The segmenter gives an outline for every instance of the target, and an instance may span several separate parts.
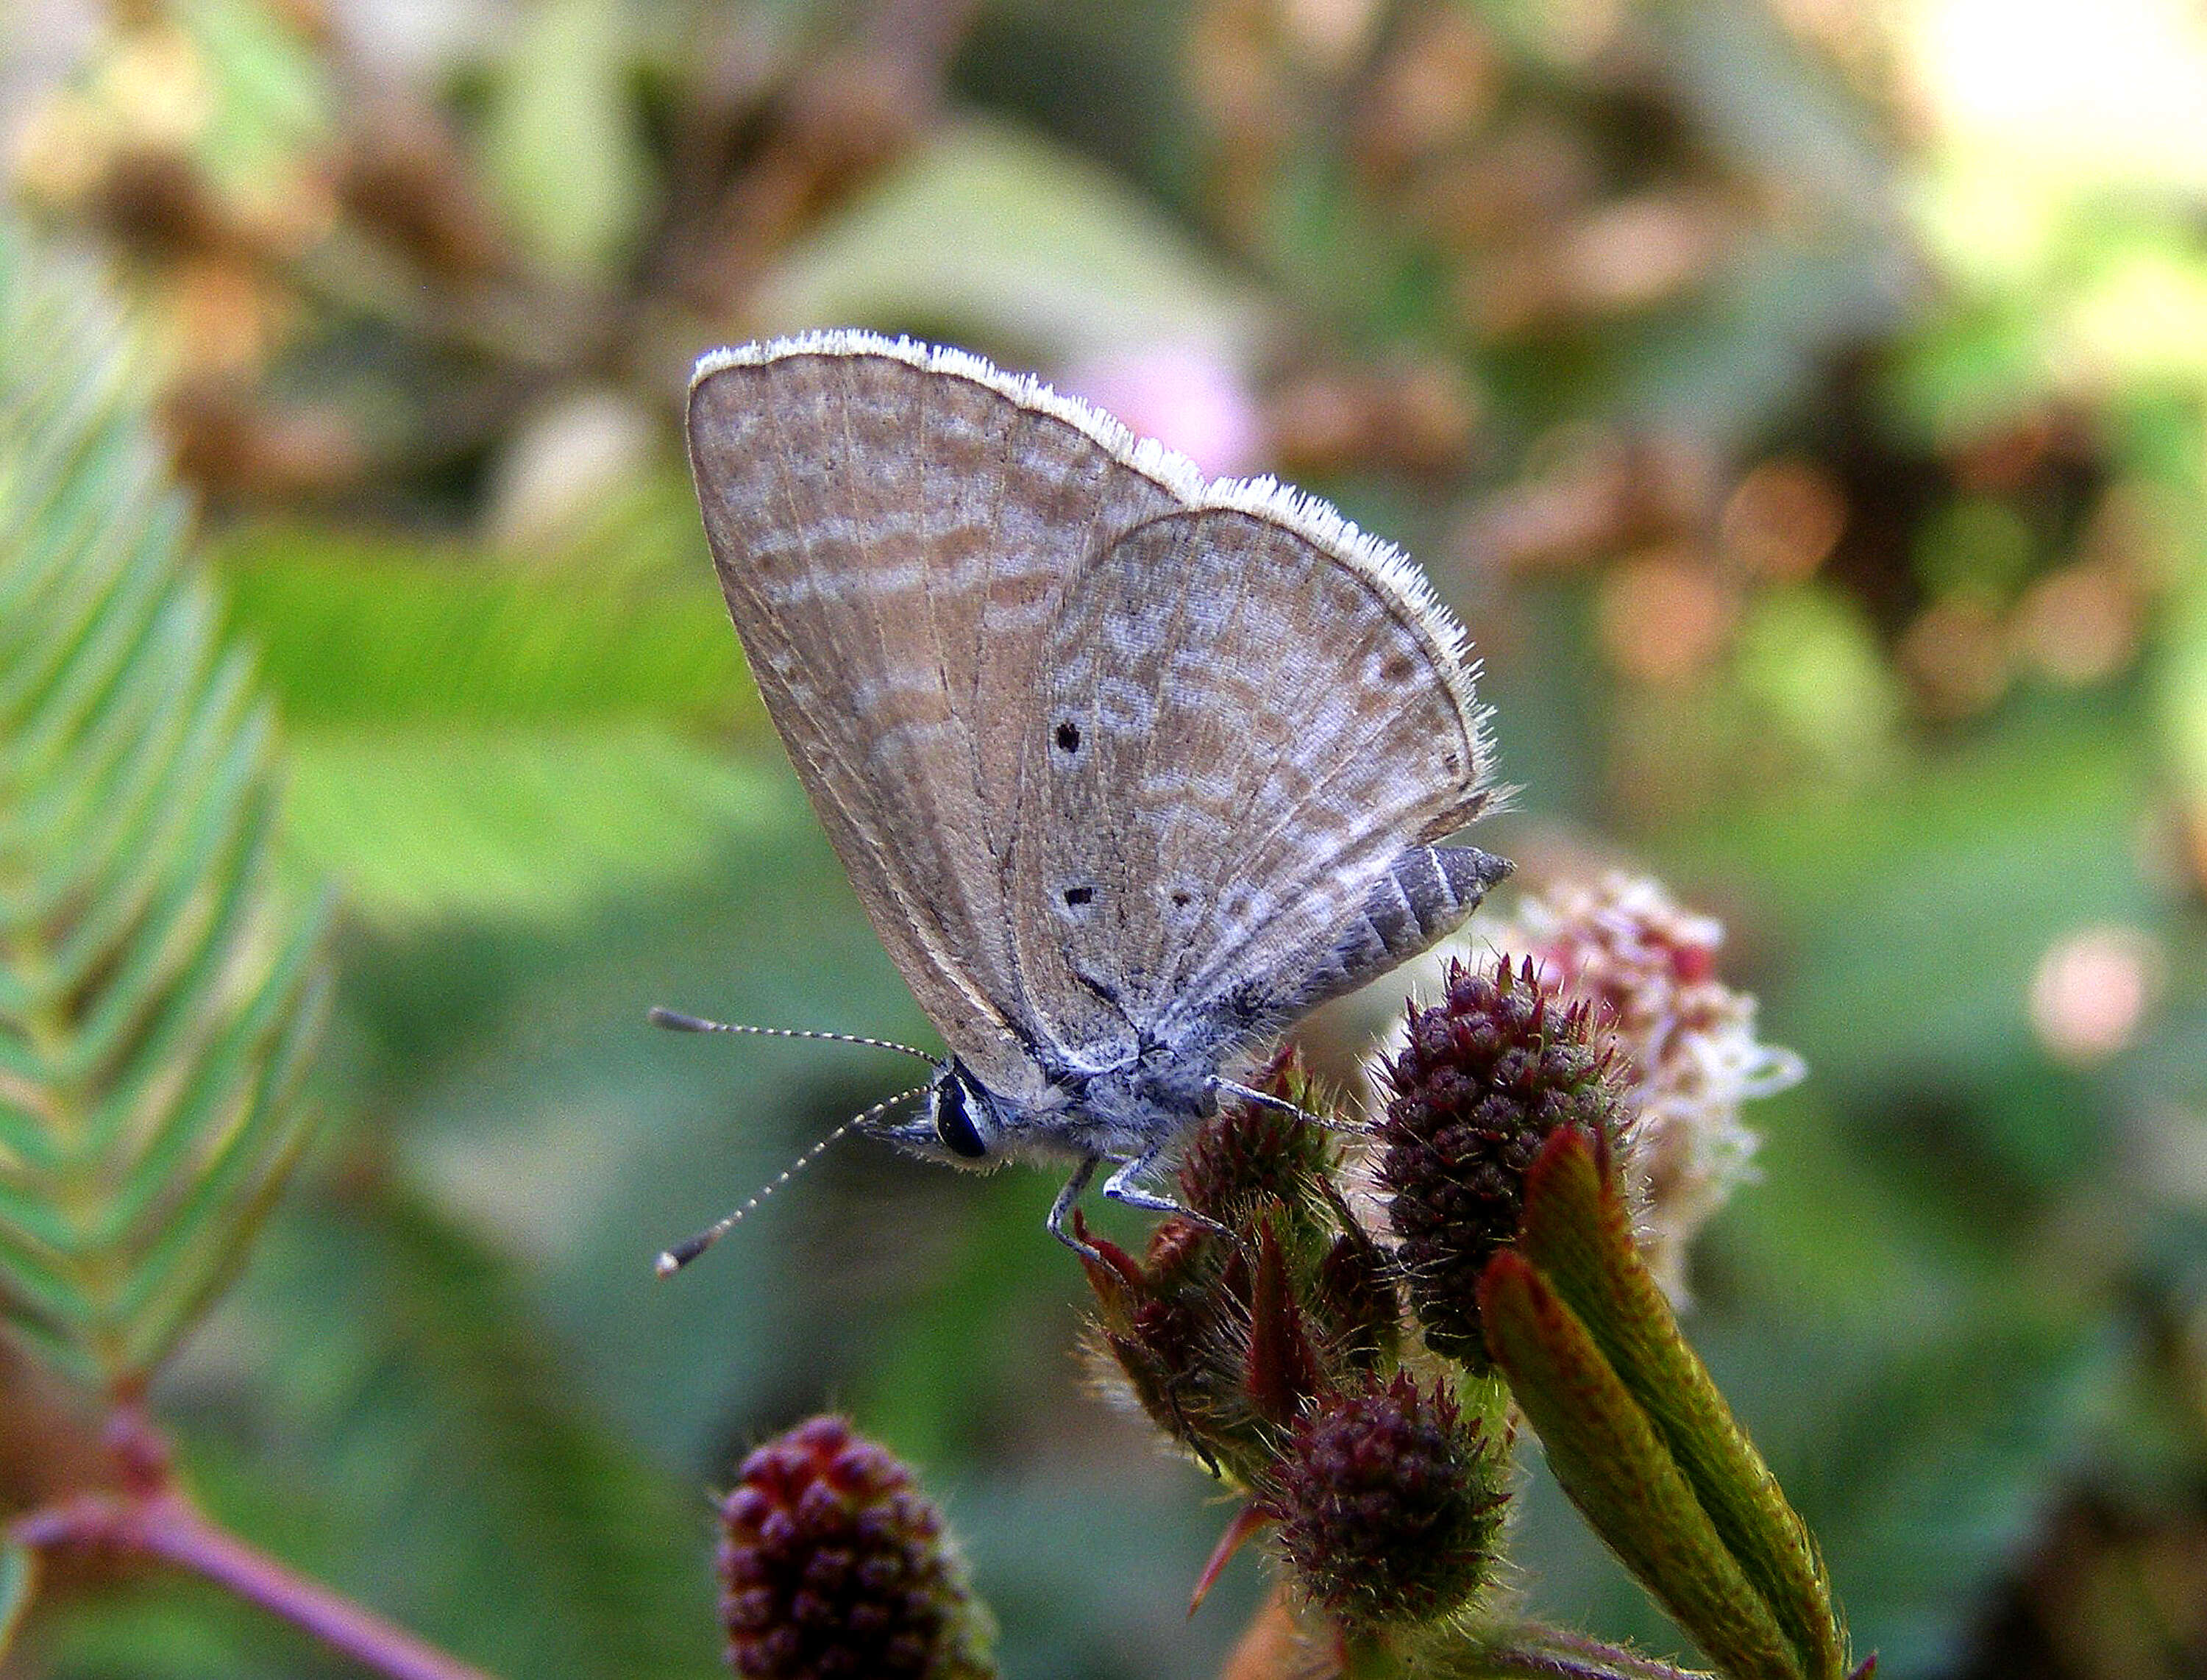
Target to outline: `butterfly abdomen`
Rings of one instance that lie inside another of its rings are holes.
[[[1474,848],[1419,846],[1405,852],[1375,886],[1331,947],[1310,970],[1302,984],[1281,1004],[1289,1020],[1322,1002],[1355,989],[1428,948],[1461,925],[1511,867],[1507,861]]]

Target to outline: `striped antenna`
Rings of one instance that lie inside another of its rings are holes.
[[[893,1096],[843,1122],[805,1150],[794,1162],[733,1211],[695,1235],[660,1253],[655,1264],[655,1273],[661,1278],[671,1276],[697,1259],[782,1187],[849,1133],[879,1118],[900,1103],[924,1093],[929,1087],[923,1084]]]
[[[715,1032],[846,1043],[888,1050],[930,1062],[937,1059],[924,1050],[894,1041],[839,1032],[776,1028],[713,1021],[655,1006],[647,1012],[649,1023],[667,1030],[688,1032]]]

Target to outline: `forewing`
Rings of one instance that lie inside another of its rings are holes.
[[[1461,633],[1407,562],[1313,503],[1264,483],[1219,488],[1220,505],[1176,511],[1133,529],[1069,589],[1044,659],[1052,716],[1048,738],[1031,750],[1026,780],[1045,796],[1051,815],[1027,831],[1033,861],[1013,872],[1026,890],[1014,907],[1020,963],[1031,977],[1056,972],[1040,995],[1099,998],[1139,1031],[1171,1039],[1177,1024],[1206,1019],[1250,982],[1294,986],[1293,964],[1343,928],[1403,852],[1462,826],[1483,804],[1486,756]]]
[[[1035,727],[1038,665],[1068,580],[1130,527],[1183,502],[1194,481],[1185,462],[1133,443],[1114,422],[969,356],[856,333],[834,333],[719,353],[701,362],[689,404],[690,448],[707,531],[729,608],[771,717],[879,936],[945,1041],[998,1091],[1012,1089],[1032,1009],[1009,930],[1005,882],[1016,826],[1020,751]]]

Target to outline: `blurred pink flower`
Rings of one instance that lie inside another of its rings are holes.
[[[2074,1066],[2089,1066],[2118,1054],[2135,1040],[2157,989],[2163,964],[2159,947],[2144,930],[2117,924],[2080,929],[2056,941],[2041,957],[2030,987],[2029,1012],[2035,1034],[2049,1055]]]
[[[1240,367],[1225,357],[1194,344],[1157,343],[1101,351],[1068,366],[1055,382],[1060,388],[1105,409],[1139,436],[1156,438],[1190,457],[1205,473],[1216,476],[1242,476],[1259,470],[1265,457],[1264,429],[1247,376]]]

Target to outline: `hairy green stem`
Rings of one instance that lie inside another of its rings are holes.
[[[1465,1672],[1479,1680],[1711,1680],[1708,1675],[1563,1629],[1528,1625],[1510,1630],[1482,1652]]]

